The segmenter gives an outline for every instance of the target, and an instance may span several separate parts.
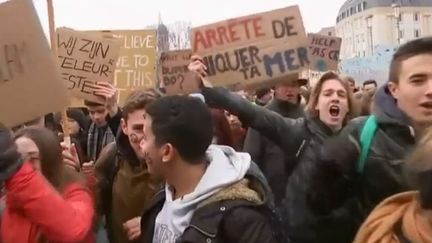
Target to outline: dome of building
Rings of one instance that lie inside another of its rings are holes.
[[[346,0],[339,10],[337,21],[338,22],[343,19],[359,12],[361,12],[371,8],[380,7],[390,7],[394,4],[398,4],[402,7],[432,7],[432,0]]]

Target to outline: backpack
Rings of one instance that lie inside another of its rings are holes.
[[[360,141],[361,149],[360,156],[357,162],[356,171],[358,174],[362,174],[371,149],[371,146],[376,133],[378,129],[378,123],[376,118],[373,114],[367,118],[367,119],[362,129],[360,136]]]

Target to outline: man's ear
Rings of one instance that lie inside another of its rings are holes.
[[[162,149],[162,162],[165,163],[171,161],[174,155],[175,151],[173,146],[169,143],[168,143],[164,145],[163,145],[161,149]]]
[[[126,122],[124,119],[125,118],[122,118],[120,123],[121,127],[122,130],[125,135],[128,135],[127,123]]]
[[[390,81],[391,82],[388,82],[387,86],[389,91],[393,97],[394,98],[397,100],[398,100],[399,93],[398,90],[399,92],[398,84],[394,82]]]

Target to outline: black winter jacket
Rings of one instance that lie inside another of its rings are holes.
[[[335,133],[317,118],[310,118],[308,117],[295,119],[285,118],[279,114],[262,107],[254,105],[241,97],[224,88],[203,88],[202,93],[205,98],[207,104],[212,107],[224,109],[239,117],[244,124],[256,130],[262,135],[266,137],[281,148],[284,153],[285,161],[289,161],[289,167],[294,167],[297,162],[307,156],[308,153],[312,152],[312,148],[316,144],[320,144]]]
[[[344,128],[340,135],[328,141],[312,159],[303,162],[289,179],[285,207],[287,211],[288,232],[294,242],[312,243],[317,242],[347,243],[352,241],[358,229],[367,216],[378,203],[392,195],[407,190],[408,188],[401,172],[404,157],[416,142],[408,118],[397,106],[395,101],[385,88],[381,88],[376,95],[373,114],[377,117],[379,127],[372,143],[371,150],[362,173],[357,173],[356,168],[361,148],[359,138],[367,117],[357,118]]]
[[[269,182],[269,184],[275,197],[275,202],[278,206],[284,197],[287,180],[293,169],[292,164],[290,161],[285,161],[284,153],[279,146],[276,145],[267,138],[261,135],[257,130],[249,129],[245,139],[243,151],[249,153],[251,156],[253,161],[256,161],[258,165],[263,172]],[[285,101],[282,101],[274,99],[265,107],[270,110],[276,112],[284,117],[296,119],[305,116],[303,106]]]
[[[243,180],[222,190],[200,204],[194,213],[190,223],[176,243],[278,243],[287,242],[284,240],[278,240],[274,233],[278,224],[275,220],[274,213],[271,209],[272,203],[271,191],[262,173],[255,164],[252,164],[247,174]],[[143,243],[152,243],[154,234],[155,221],[158,214],[162,209],[165,199],[165,191],[163,190],[157,193],[149,207],[144,212],[141,222],[141,230],[143,238]]]

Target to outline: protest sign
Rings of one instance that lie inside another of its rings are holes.
[[[336,71],[338,68],[339,55],[342,39],[337,37],[329,36],[314,34],[308,34],[309,44],[309,54],[310,64],[309,69],[317,71],[324,72],[330,70]]]
[[[33,4],[31,0],[13,0],[0,4],[0,107],[0,122],[10,127],[24,123],[44,115],[48,113],[60,111],[67,105],[68,99],[68,95],[67,90],[59,74],[55,59],[51,52],[46,38]]]
[[[170,51],[161,53],[160,62],[161,67],[159,71],[159,76],[161,81],[161,85],[165,90],[167,95],[182,94],[188,94],[199,90],[198,83],[192,80],[196,77],[194,73],[189,71],[188,68],[192,52],[190,49],[188,50]]]
[[[114,79],[115,69],[120,47],[120,43],[116,39],[103,37],[102,34],[88,33],[65,28],[57,28],[57,47],[58,63],[62,77],[66,82],[68,88],[74,97],[104,104],[106,100],[102,97],[95,95],[95,89],[94,85],[100,82],[107,82],[112,83]]]
[[[276,10],[228,20],[209,25],[199,27],[192,29],[192,45],[193,53],[201,56],[208,69],[209,79],[216,86],[225,86],[234,83],[241,82],[248,86],[272,81],[294,75],[309,65],[308,54],[308,45],[307,38],[298,5]]]
[[[120,95],[119,100],[119,104],[123,104],[128,95],[135,90],[141,90],[149,88],[154,88],[156,84],[156,48],[157,42],[155,30],[117,30],[115,31],[102,31],[105,33],[111,33],[116,38],[120,39],[120,53],[116,65],[114,84],[119,90]]]

